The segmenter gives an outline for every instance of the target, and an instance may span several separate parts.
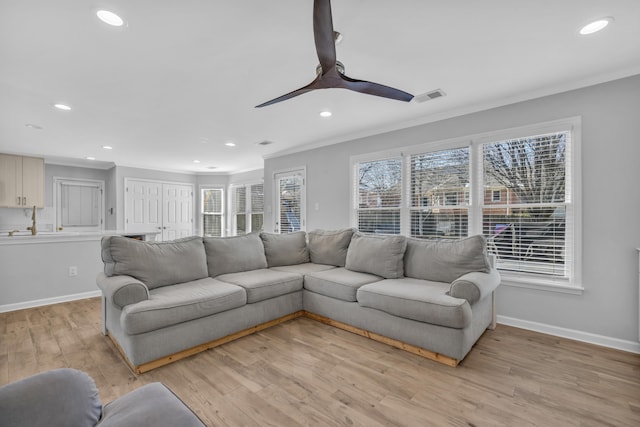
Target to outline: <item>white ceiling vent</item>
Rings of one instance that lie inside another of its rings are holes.
[[[418,95],[417,95],[413,98],[413,102],[420,103],[421,103],[441,97],[446,96],[446,93],[440,89],[438,89]]]

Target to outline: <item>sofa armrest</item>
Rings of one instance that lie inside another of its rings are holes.
[[[124,307],[127,305],[132,304],[149,299],[149,291],[147,286],[142,282],[130,276],[124,275],[108,276],[101,272],[96,279],[98,287],[102,290],[104,297],[120,308]]]
[[[453,297],[465,299],[471,304],[473,304],[492,294],[495,289],[500,285],[500,275],[496,269],[492,268],[489,273],[479,272],[473,272],[467,273],[452,282],[450,286],[449,295]]]
[[[0,425],[18,427],[51,426],[94,426],[101,417],[102,406],[96,386],[92,378],[84,372],[73,369],[64,368],[39,373],[4,386],[0,387]]]

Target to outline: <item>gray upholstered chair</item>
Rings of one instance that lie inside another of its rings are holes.
[[[84,372],[67,368],[47,371],[0,387],[0,426],[23,427],[114,427],[176,426],[185,427],[203,427],[203,423],[174,393],[161,383],[148,384],[119,398],[103,407],[95,384],[92,378]]]

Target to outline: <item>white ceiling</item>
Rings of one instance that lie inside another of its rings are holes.
[[[312,27],[312,0],[55,0],[0,0],[0,152],[43,156],[56,161],[75,159],[86,166],[118,165],[198,173],[212,172],[231,173],[263,168],[263,156],[350,139],[640,73],[640,0],[483,0],[333,0],[334,28],[345,36],[337,48],[338,59],[344,63],[348,76],[396,87],[416,95],[441,88],[448,96],[423,103],[405,103],[337,89],[317,91],[259,110],[256,105],[309,83],[315,76],[316,58]],[[614,16],[615,22],[597,35],[579,36],[578,29],[595,18]],[[128,22],[125,28],[108,27],[94,16],[100,7],[119,13]],[[74,108],[66,113],[51,106],[62,102]],[[331,109],[333,116],[325,120],[318,115],[322,109]],[[232,149],[223,145],[230,140],[238,145]],[[256,145],[265,139],[274,143],[268,146]],[[83,160],[87,155],[97,158],[94,162]],[[35,124],[43,129],[28,128],[25,124]]]

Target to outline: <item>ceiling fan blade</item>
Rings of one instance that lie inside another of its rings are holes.
[[[414,96],[411,94],[395,88],[372,82],[353,79],[345,75],[340,75],[342,82],[341,87],[347,89],[358,92],[401,101],[408,102],[412,100]]]
[[[319,75],[314,81],[307,85],[301,88],[295,90],[286,94],[273,99],[258,105],[254,108],[259,108],[267,106],[283,101],[290,99],[303,94],[319,88],[317,85],[320,79]]]
[[[314,32],[314,37],[318,58],[324,74],[335,69],[336,63],[336,52],[330,0],[314,0],[313,24]]]

